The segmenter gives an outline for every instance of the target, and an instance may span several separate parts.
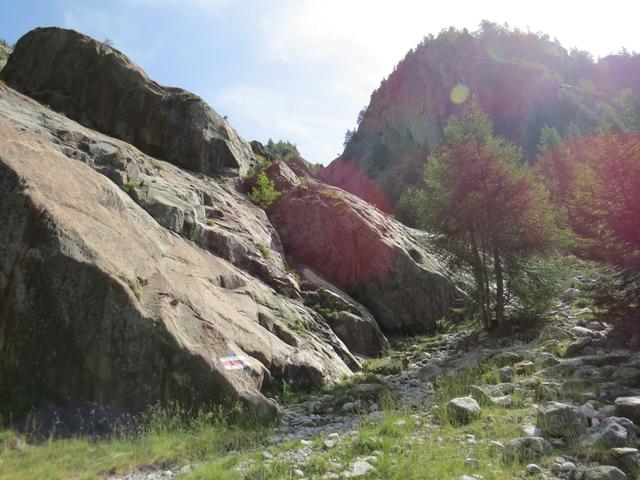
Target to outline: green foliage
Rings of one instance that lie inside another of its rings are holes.
[[[280,160],[285,162],[285,163],[295,159],[300,159],[301,157],[296,145],[287,140],[286,141],[280,140],[275,142],[270,138],[265,146],[265,150],[275,158],[275,159]]]
[[[256,247],[262,256],[263,258],[268,259],[270,258],[270,251],[268,247],[260,243],[256,244]]]
[[[640,191],[640,140],[634,135],[608,134],[581,140],[574,148],[579,151],[579,162],[568,206],[570,212],[572,226],[578,235],[588,242],[588,252],[593,258],[603,260],[626,269],[640,271]]]
[[[619,92],[618,96],[613,99],[612,104],[617,116],[624,126],[624,130],[630,132],[640,132],[640,97],[630,89],[624,89]]]
[[[514,145],[492,135],[492,123],[474,100],[459,116],[451,117],[444,130],[443,142],[438,150],[428,158],[423,185],[414,189],[402,203],[404,210],[412,213],[418,225],[435,233],[441,246],[447,250],[454,265],[470,268],[475,282],[476,298],[483,326],[488,329],[505,322],[504,313],[505,304],[509,299],[510,285],[527,271],[524,267],[531,255],[545,253],[552,245],[556,232],[553,215],[547,193],[520,161],[522,152]]]
[[[555,148],[563,140],[555,128],[545,124],[541,131],[540,138],[538,145],[538,149],[541,153],[551,149]]]
[[[260,172],[256,177],[256,183],[249,193],[249,197],[252,202],[264,209],[268,209],[277,199],[281,194],[276,190],[274,182],[263,172]]]
[[[532,257],[523,260],[515,266],[507,266],[507,270],[514,269],[514,273],[508,273],[509,282],[508,287],[508,295],[514,297],[514,322],[526,327],[554,305],[562,292],[568,288],[569,271],[556,259],[544,259],[536,257]]]
[[[349,142],[350,142],[352,138],[357,132],[354,128],[354,130],[347,129],[347,130],[345,133],[343,144],[343,146],[345,146],[346,147]]]
[[[142,297],[142,293],[138,282],[133,280],[128,280],[127,284],[134,295],[138,301],[140,301]]]
[[[376,374],[385,375],[399,374],[406,368],[401,359],[395,358],[387,357],[385,358],[373,359],[368,362],[365,366],[365,371]]]

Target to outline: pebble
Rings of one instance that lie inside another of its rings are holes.
[[[480,464],[480,463],[477,459],[469,457],[470,458],[466,458],[464,463],[466,467],[467,466],[474,468],[479,468]]]
[[[336,444],[336,441],[334,440],[324,440],[323,444],[324,448],[328,450],[334,448]]]
[[[346,478],[355,478],[367,475],[369,473],[377,469],[372,465],[366,461],[362,460],[357,461],[352,463],[347,471],[342,474]]]
[[[529,464],[526,466],[526,470],[529,475],[538,475],[542,473],[542,468],[536,464]]]

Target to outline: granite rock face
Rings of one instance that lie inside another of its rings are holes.
[[[244,174],[250,167],[253,155],[250,147],[223,118],[196,95],[178,88],[164,87],[151,80],[142,70],[118,50],[72,30],[52,28],[37,28],[21,38],[0,77],[10,86],[88,127],[123,140],[149,155],[194,171],[214,175],[227,173]]]
[[[428,331],[434,329],[436,323],[463,294],[454,286],[441,260],[430,248],[429,238],[422,232],[408,228],[364,201],[338,188],[332,187],[308,177],[298,178],[283,164],[269,170],[282,194],[268,212],[269,218],[278,231],[287,255],[298,263],[309,266],[325,278],[338,286],[368,308],[383,329],[405,331]]]
[[[358,363],[320,315],[293,299],[280,294],[255,277],[202,246],[161,225],[171,214],[155,214],[150,204],[124,192],[132,178],[140,188],[140,178],[162,191],[170,182],[188,196],[214,192],[212,198],[233,199],[233,194],[166,163],[149,157],[118,140],[87,129],[0,84],[0,344],[0,372],[3,396],[27,391],[52,402],[93,401],[137,410],[153,402],[177,399],[187,403],[244,401],[265,414],[275,414],[276,406],[264,395],[275,381],[284,380],[299,388],[316,388],[350,374]],[[263,227],[247,227],[259,217],[248,202],[239,206],[255,216],[242,220],[240,215],[226,219],[228,236],[249,239],[253,237],[277,238],[263,215]],[[242,368],[230,370],[223,358],[238,355]],[[221,211],[235,207],[221,205]]]
[[[6,63],[8,58],[12,51],[10,48],[0,43],[0,71],[3,69]]]

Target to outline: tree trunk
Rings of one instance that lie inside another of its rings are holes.
[[[494,267],[496,283],[496,321],[499,327],[505,324],[504,309],[504,283],[502,267],[500,256],[498,249],[494,246],[493,252],[494,258]]]
[[[475,237],[472,233],[471,240],[473,272],[476,284],[477,296],[477,301],[479,308],[480,319],[484,328],[488,331],[492,329],[491,318],[489,314],[488,305],[489,299],[486,294],[485,281],[485,276],[483,270],[483,265]]]

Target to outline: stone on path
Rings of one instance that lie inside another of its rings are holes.
[[[448,406],[448,411],[451,416],[453,421],[457,423],[464,424],[469,423],[480,415],[481,409],[477,401],[470,397],[458,397],[449,401]]]

